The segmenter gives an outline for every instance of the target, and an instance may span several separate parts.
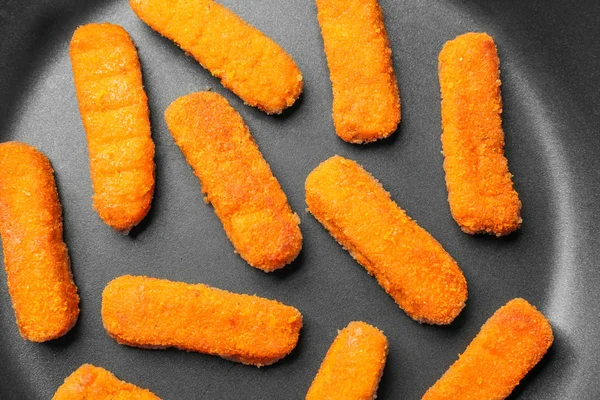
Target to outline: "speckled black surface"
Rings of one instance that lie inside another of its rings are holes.
[[[353,320],[363,320],[381,328],[390,340],[389,358],[379,390],[379,399],[418,399],[445,371],[494,311],[513,297],[524,297],[537,306],[552,320],[557,340],[547,356],[514,393],[512,399],[600,399],[598,344],[600,340],[600,273],[596,264],[600,250],[597,232],[599,212],[600,41],[600,3],[595,0],[533,0],[529,2],[476,0],[382,0],[401,92],[403,119],[399,130],[388,140],[366,146],[348,145],[335,136],[330,116],[331,89],[313,0],[222,0],[225,4],[281,44],[293,56],[306,78],[305,92],[295,106],[281,116],[269,116],[243,105],[193,60],[138,20],[125,1],[60,0],[52,1],[1,0],[0,11],[0,140],[21,140],[37,146],[52,160],[64,210],[65,234],[81,299],[81,314],[77,326],[63,338],[46,344],[25,343],[17,333],[3,272],[0,281],[0,399],[49,399],[66,376],[84,362],[108,368],[120,378],[150,389],[164,399],[302,399],[337,331]],[[313,167],[335,153],[355,159],[380,180],[400,206],[436,237],[460,264],[469,283],[470,294],[466,309],[450,327],[421,326],[407,317],[367,274],[305,210],[303,181]],[[129,31],[139,49],[150,107],[156,151],[157,187],[151,213],[130,236],[121,236],[102,223],[92,209],[86,143],[75,97],[68,52],[71,34],[79,24],[106,21],[121,24]],[[297,349],[289,356],[271,367],[257,369],[205,355],[172,350],[154,351],[120,346],[106,335],[100,320],[100,295],[107,281],[122,274],[140,274],[189,282],[202,282],[224,289],[274,298],[300,308],[305,323]],[[198,183],[169,134],[162,115],[169,103],[179,96],[210,88],[224,95],[242,115],[302,221],[304,248],[296,263],[270,276],[248,266],[233,251],[213,210],[202,201]],[[507,156],[523,203],[523,229],[508,238],[472,237],[461,233],[449,214],[442,167],[437,55],[445,41],[467,31],[486,31],[495,37],[501,59]]]

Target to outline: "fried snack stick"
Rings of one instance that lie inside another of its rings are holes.
[[[501,119],[502,105],[500,90],[499,61],[493,39],[485,33],[467,33],[445,44],[439,56],[439,76],[442,100],[442,142],[448,197],[452,215],[463,231],[470,234],[487,233],[499,236],[508,234],[519,228],[522,221],[520,214],[521,204],[517,193],[513,187],[512,179],[504,153],[504,136]]]
[[[79,108],[87,136],[91,176],[94,193],[93,199],[94,207],[103,221],[114,229],[126,233],[143,219],[149,211],[154,190],[154,144],[151,138],[148,105],[143,86],[140,65],[135,47],[127,32],[119,26],[106,23],[83,25],[75,31],[70,46],[70,53]]]
[[[179,349],[217,355],[223,358],[245,364],[260,366],[272,364],[290,353],[296,345],[302,324],[302,316],[296,308],[260,297],[233,293],[200,284],[191,284],[138,276],[122,276],[111,281],[104,289],[102,303],[102,320],[108,334],[122,344],[138,347],[151,348],[175,347]]]
[[[376,328],[364,322],[356,321],[351,323],[339,333],[330,348],[306,396],[306,400],[360,400],[375,399],[377,390],[385,365],[388,349],[388,341],[384,334]]]
[[[120,380],[107,370],[88,364],[84,364],[71,374],[58,389],[51,400],[115,400],[119,399],[126,400],[161,400],[149,390],[140,388],[134,385]]]
[[[383,18],[383,14],[377,0],[316,0],[318,11],[318,19],[321,29],[333,90],[333,119],[337,134],[344,140],[351,143],[365,143],[388,137],[396,130],[401,117],[399,91],[391,60],[391,50]]]
[[[475,400],[497,400],[507,398],[524,376],[539,362],[553,342],[552,329],[547,319],[533,306],[526,301],[518,298],[511,301],[497,311],[482,327],[479,333],[459,358],[441,378],[424,395],[423,400],[450,399]]]
[[[410,317],[418,321],[433,324],[449,324],[463,309],[467,296],[467,287],[465,279],[456,262],[429,233],[420,227],[395,203],[377,180],[355,162],[335,155],[325,161],[311,172],[306,180],[306,200],[308,209],[341,245],[371,274],[375,276],[382,287]]]
[[[294,103],[303,90],[303,79],[300,71],[289,54],[272,40],[225,7],[211,0],[192,0],[188,1],[170,0],[130,0],[130,5],[138,17],[159,33],[173,41],[187,53],[191,55],[213,75],[220,79],[223,85],[237,95],[247,104],[258,108],[269,114],[278,114]]]
[[[299,227],[300,219],[291,210],[286,197],[259,150],[241,117],[222,96],[211,92],[189,94],[174,101],[164,113],[168,127],[174,139],[201,182],[206,201],[211,203],[236,251],[252,266],[267,272],[280,268],[294,260],[301,249],[302,237]]]
[[[0,226],[8,288],[20,333],[23,338],[35,342],[42,342],[61,337],[74,326],[79,313],[77,288],[73,282],[67,248],[63,240],[62,212],[54,179],[54,172],[48,159],[40,152],[27,144],[16,142],[0,143]]]

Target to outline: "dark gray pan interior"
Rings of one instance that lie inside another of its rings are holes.
[[[150,389],[164,399],[302,399],[337,331],[353,320],[363,320],[382,329],[390,340],[389,356],[378,394],[378,399],[419,399],[465,348],[488,317],[513,297],[523,297],[540,308],[553,322],[556,338],[553,348],[510,397],[516,399],[591,399],[600,398],[598,343],[600,337],[598,212],[599,208],[600,44],[600,2],[556,0],[509,1],[469,0],[381,0],[401,92],[403,117],[400,128],[390,139],[366,146],[347,145],[334,134],[331,117],[331,87],[313,0],[221,0],[230,8],[282,45],[294,58],[305,76],[305,92],[295,106],[280,116],[270,116],[246,106],[184,52],[145,25],[134,14],[126,1],[58,0],[51,1],[3,0],[0,4],[0,141],[19,140],[39,147],[53,162],[64,212],[65,235],[82,301],[78,325],[62,339],[40,345],[23,341],[17,331],[3,272],[0,285],[0,399],[49,399],[66,376],[85,362],[108,368],[120,378]],[[449,328],[420,325],[407,317],[369,275],[343,250],[305,209],[303,180],[316,165],[336,153],[356,160],[380,180],[396,202],[434,236],[457,260],[469,282],[469,300],[463,312]],[[139,50],[150,107],[156,151],[157,187],[151,213],[129,236],[120,235],[103,224],[92,209],[86,141],[77,106],[68,54],[69,39],[77,25],[105,21],[120,24],[131,34]],[[305,319],[298,346],[291,355],[273,366],[257,369],[205,355],[174,350],[152,351],[121,346],[105,334],[100,317],[101,292],[108,281],[122,274],[140,274],[188,282],[201,282],[228,290],[274,298],[300,309]],[[198,182],[170,136],[162,116],[166,106],[177,97],[209,88],[224,95],[242,115],[301,220],[305,246],[298,260],[278,273],[267,274],[250,267],[235,253],[212,209],[203,202]],[[442,166],[437,55],[445,41],[467,31],[486,31],[495,38],[501,59],[507,158],[523,203],[523,229],[504,239],[463,235],[450,216]]]

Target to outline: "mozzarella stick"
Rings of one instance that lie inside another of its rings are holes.
[[[90,364],[84,364],[71,374],[58,389],[51,400],[115,400],[119,399],[128,400],[161,400],[157,396],[148,390],[140,388],[132,384],[120,380],[114,376],[111,372],[99,367],[94,366]]]
[[[502,105],[500,86],[499,60],[493,39],[485,33],[467,33],[445,44],[439,56],[439,74],[442,102],[442,143],[449,203],[452,215],[462,230],[470,234],[485,233],[501,236],[509,234],[519,228],[522,221],[520,214],[521,203],[513,185],[512,178],[504,152],[504,134],[501,121]]]
[[[0,232],[4,254],[4,264],[7,276],[8,288],[20,333],[23,338],[35,342],[42,342],[58,338],[70,330],[76,322],[79,312],[77,289],[73,281],[67,247],[63,240],[62,210],[60,205],[54,177],[54,172],[48,159],[40,152],[27,144],[16,142],[0,143]]]
[[[464,352],[442,377],[427,391],[423,398],[425,400],[448,399],[477,400],[497,400],[506,398],[533,367],[539,362],[553,342],[553,333],[549,322],[536,308],[523,299],[518,298],[511,301],[497,311],[482,327],[480,331]]]
[[[125,345],[148,348],[161,348],[174,347],[184,350],[216,355],[226,359],[258,367],[271,364],[286,356],[295,348],[302,325],[302,316],[296,308],[282,304],[276,301],[249,295],[232,293],[200,284],[189,284],[139,276],[122,276],[111,281],[104,290],[102,300],[102,317],[104,326],[110,336]]]
[[[174,101],[164,113],[171,134],[200,181],[206,202],[211,203],[236,251],[252,266],[267,272],[280,268],[294,260],[301,249],[302,239],[298,216],[292,212],[285,195],[259,150],[242,118],[221,95],[211,92],[189,94]]]
[[[211,0],[130,0],[130,5],[139,18],[162,35],[173,41],[187,53],[192,56],[213,75],[221,80],[222,84],[241,98],[248,105],[259,108],[269,114],[279,114],[284,109],[292,105],[301,94],[303,87],[303,79],[300,71],[289,54],[271,39],[247,23],[227,8]]]
[[[154,190],[154,144],[151,138],[148,105],[143,86],[140,65],[135,47],[127,32],[120,26],[105,23],[83,25],[75,31],[70,46],[70,54],[77,97],[80,111],[87,137],[91,178],[94,191],[93,205],[102,220],[116,230],[126,233],[143,219],[149,211]]]
[[[337,155],[325,161],[311,172],[306,180],[306,200],[309,210],[330,233],[370,274],[374,275],[383,288],[410,317],[421,323],[448,324],[463,310],[467,296],[467,287],[465,279],[456,262],[429,233],[419,226],[394,202],[376,179],[355,162]]]
[[[328,351],[322,364],[306,396],[306,400],[360,400],[375,399],[377,390],[385,365],[388,349],[388,341],[384,334],[376,328],[364,322],[357,321],[351,323],[339,333]]]
[[[336,131],[339,137],[350,143],[365,143],[388,137],[396,130],[401,117],[399,92],[396,77],[393,70],[390,45],[384,23],[383,14],[377,0],[316,0],[318,11],[318,19],[321,29],[333,90],[333,119]]]

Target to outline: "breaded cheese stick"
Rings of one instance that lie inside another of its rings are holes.
[[[456,262],[429,233],[419,226],[394,202],[376,179],[355,162],[335,155],[322,163],[309,174],[305,184],[308,209],[341,245],[371,274],[375,276],[382,287],[410,317],[422,323],[439,324],[449,324],[463,309],[467,296],[466,280]]]
[[[120,380],[109,371],[105,369],[88,364],[84,364],[66,378],[64,382],[53,396],[52,400],[115,400],[119,399],[126,400],[161,400],[157,396],[148,390],[140,388],[132,384]]]
[[[207,202],[211,203],[236,251],[252,266],[267,272],[283,267],[295,259],[302,247],[302,236],[299,227],[300,219],[292,212],[285,195],[259,150],[241,116],[230,106],[225,98],[213,92],[202,92],[188,95],[175,100],[164,113],[171,134],[200,181]]]
[[[0,145],[0,228],[8,288],[20,333],[24,339],[36,342],[42,342],[58,338],[70,330],[76,322],[79,312],[79,298],[72,277],[68,251],[63,239],[62,211],[54,178],[54,172],[48,159],[40,152],[27,144],[16,142],[7,142]]]
[[[138,347],[151,348],[175,347],[179,349],[217,355],[223,358],[245,364],[260,366],[271,364],[286,356],[295,348],[302,325],[302,316],[297,309],[272,300],[244,294],[237,294],[200,284],[189,284],[139,276],[122,276],[111,281],[104,290],[102,301],[102,320],[108,334],[122,344]]]
[[[485,33],[467,33],[445,44],[439,56],[439,76],[442,100],[442,143],[449,203],[453,217],[464,232],[471,234],[484,233],[500,236],[508,234],[519,228],[522,221],[520,214],[521,204],[517,193],[513,187],[512,178],[504,152],[504,135],[501,118],[502,106],[500,87],[499,59],[493,39]]]
[[[399,91],[391,60],[391,50],[383,18],[383,14],[377,0],[316,0],[318,11],[318,19],[321,29],[333,90],[333,119],[337,135],[344,140],[351,143],[365,143],[388,137],[397,129],[401,116]]]
[[[474,400],[497,400],[507,398],[526,374],[539,362],[553,342],[553,333],[549,322],[536,308],[523,299],[518,298],[510,301],[498,310],[482,327],[480,331],[459,358],[439,380],[424,395],[423,400],[451,399]]]
[[[388,351],[388,342],[386,336],[378,329],[364,322],[356,321],[351,323],[339,333],[329,349],[321,366],[306,396],[306,400],[360,400],[375,399],[377,390],[384,368]]]
[[[130,5],[139,18],[162,35],[173,41],[187,53],[192,56],[213,75],[220,79],[222,84],[237,95],[248,105],[259,108],[269,114],[279,114],[284,109],[292,105],[301,94],[303,87],[303,79],[300,71],[289,54],[271,39],[247,23],[227,8],[211,0],[130,0]]]
[[[136,49],[128,33],[120,26],[104,23],[83,25],[76,30],[70,43],[70,54],[79,108],[87,136],[91,178],[94,191],[93,204],[101,219],[112,228],[126,233],[143,219],[149,211],[154,190],[154,144],[151,137],[147,99],[143,86],[140,65]]]

